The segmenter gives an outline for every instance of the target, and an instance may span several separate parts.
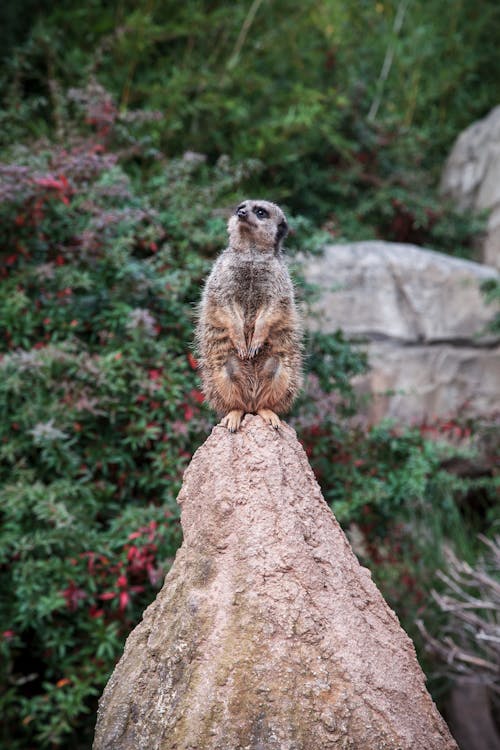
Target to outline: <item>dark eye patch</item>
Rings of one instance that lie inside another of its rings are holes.
[[[269,218],[269,212],[265,209],[264,208],[259,206],[255,206],[253,209],[253,213],[260,219]]]

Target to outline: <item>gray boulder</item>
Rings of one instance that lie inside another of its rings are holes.
[[[309,328],[329,332],[341,329],[349,336],[366,341],[371,371],[356,380],[356,387],[374,397],[365,407],[369,421],[377,421],[386,416],[405,422],[420,422],[452,416],[458,412],[474,416],[489,416],[500,409],[500,354],[495,337],[485,329],[495,311],[485,303],[479,285],[486,279],[499,276],[495,269],[410,245],[372,241],[327,246],[323,256],[309,257],[304,262],[303,271],[307,281],[318,286],[319,294],[308,322]]]
[[[489,217],[487,231],[482,250],[482,257],[485,263],[500,268],[500,106],[497,106],[484,118],[474,123],[461,133],[454,145],[443,171],[440,189],[443,195],[452,199],[460,209],[471,209],[477,211],[489,211]]]
[[[438,345],[401,347],[390,342],[372,342],[369,346],[370,371],[353,382],[358,392],[370,394],[370,398],[364,408],[369,423],[374,424],[387,417],[408,424],[430,423],[457,415],[490,418],[500,410],[500,348],[482,349],[465,346]]]

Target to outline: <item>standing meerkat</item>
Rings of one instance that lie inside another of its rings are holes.
[[[208,401],[218,413],[225,415],[221,423],[232,432],[237,431],[245,413],[256,413],[276,429],[281,425],[277,414],[288,411],[302,383],[301,324],[295,303],[293,286],[282,251],[282,244],[288,230],[286,219],[281,209],[273,203],[257,200],[246,200],[240,204],[228,223],[229,244],[216,261],[205,285],[200,305],[196,337],[200,358],[200,366],[203,388]]]

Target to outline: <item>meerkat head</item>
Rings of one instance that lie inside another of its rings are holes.
[[[230,247],[237,251],[244,252],[252,249],[267,253],[277,253],[281,251],[283,241],[288,231],[288,226],[285,215],[276,204],[262,200],[245,200],[239,204],[235,212],[228,221],[228,228]]]

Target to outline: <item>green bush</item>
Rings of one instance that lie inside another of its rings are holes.
[[[496,313],[489,326],[490,331],[496,334],[500,333],[500,280],[493,278],[484,281],[481,288],[487,304],[496,305]]]
[[[109,3],[98,0],[79,9],[66,0],[24,21],[24,35],[13,22],[5,24],[5,44],[23,40],[3,61],[1,127],[18,139],[55,132],[64,137],[68,108],[61,92],[70,86],[84,87],[94,76],[114,95],[118,112],[126,118],[131,107],[158,111],[162,115],[148,124],[147,135],[150,145],[174,155],[190,149],[206,154],[211,164],[226,153],[234,160],[259,159],[265,168],[253,181],[254,192],[272,195],[298,213],[327,225],[335,239],[365,239],[377,236],[390,240],[414,242],[461,255],[471,254],[480,223],[455,211],[438,197],[435,187],[448,149],[459,132],[497,103],[497,81],[500,74],[496,38],[500,9],[496,0],[452,2],[421,0],[350,3],[340,0],[269,3],[202,3],[198,0],[182,3],[121,0]],[[403,5],[407,8],[399,34],[394,31],[395,18]],[[387,58],[393,59],[386,78],[380,75]],[[372,115],[375,101],[381,102],[376,115]],[[29,12],[32,0],[23,0]]]

